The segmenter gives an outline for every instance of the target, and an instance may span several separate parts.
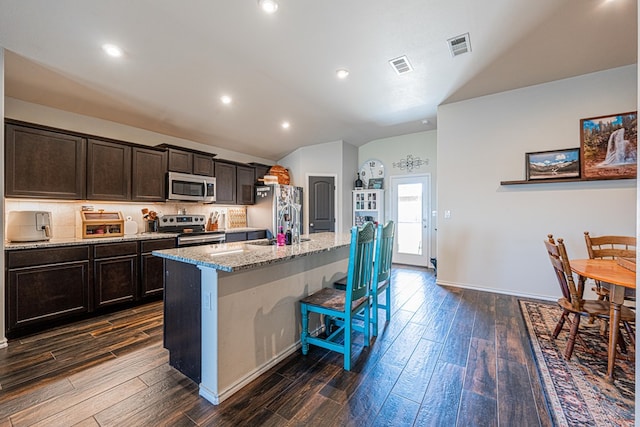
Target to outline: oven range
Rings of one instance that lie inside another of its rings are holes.
[[[158,220],[158,232],[173,233],[178,233],[177,242],[177,246],[180,247],[209,244],[225,243],[225,233],[222,231],[205,231],[206,218],[205,215],[165,215]]]

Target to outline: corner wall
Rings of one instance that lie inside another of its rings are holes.
[[[526,152],[578,147],[580,143],[580,119],[637,110],[637,67],[633,65],[440,106],[438,112],[438,283],[477,288],[518,295],[527,295],[555,299],[560,292],[542,243],[549,233],[565,239],[570,258],[587,258],[583,233],[636,235],[636,180],[621,180],[501,186],[500,181],[525,179],[524,162]],[[444,210],[451,210],[451,219],[443,219]]]
[[[345,171],[356,170],[356,147],[341,141],[325,143],[301,147],[278,161],[280,165],[289,169],[292,184],[303,188],[305,204],[304,213],[304,232],[308,233],[309,218],[308,213],[308,192],[306,176],[317,176],[336,175],[336,195],[337,201],[336,208],[336,232],[347,232],[351,224],[351,191],[353,183],[348,174],[345,178]]]

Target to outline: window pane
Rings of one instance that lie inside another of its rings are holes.
[[[418,255],[422,255],[422,184],[400,184],[398,187],[398,198],[397,202],[398,212],[398,225],[397,232],[398,252],[407,254]]]

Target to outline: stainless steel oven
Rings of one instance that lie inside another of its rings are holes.
[[[158,232],[173,233],[178,233],[177,242],[177,247],[183,247],[210,244],[217,244],[225,242],[225,233],[221,231],[205,231],[206,217],[203,215],[166,215],[158,220]]]

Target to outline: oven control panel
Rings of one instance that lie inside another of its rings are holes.
[[[204,231],[206,222],[206,215],[193,214],[195,215],[165,215],[158,220],[158,231],[163,232],[181,232],[186,229],[193,231]]]

